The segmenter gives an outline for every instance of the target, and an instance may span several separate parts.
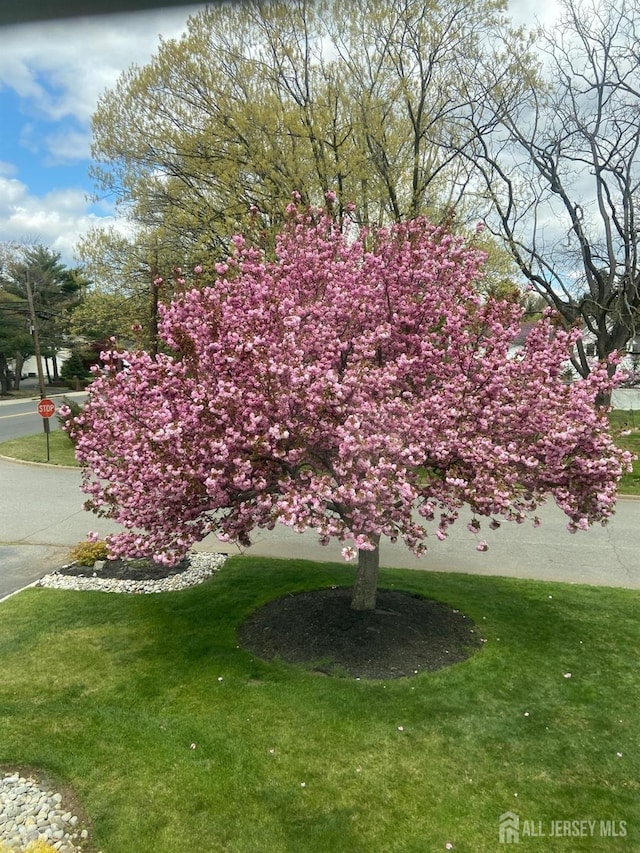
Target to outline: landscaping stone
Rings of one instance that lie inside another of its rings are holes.
[[[84,835],[75,828],[79,818],[62,805],[62,795],[54,793],[41,786],[35,777],[26,778],[12,772],[0,779],[0,839],[11,852],[21,853],[33,842],[41,840],[51,843],[52,838],[61,843],[55,849],[69,853],[79,853],[83,850],[80,841],[89,837],[86,829]]]
[[[222,566],[226,559],[226,555],[215,553],[190,554],[183,571],[155,579],[126,578],[126,572],[118,565],[113,577],[108,577],[108,561],[102,569],[102,576],[99,576],[94,567],[86,567],[86,573],[79,572],[77,567],[64,567],[41,578],[37,585],[51,588],[138,594],[146,594],[175,591],[199,584],[206,580]],[[140,575],[139,568],[135,574]],[[73,573],[64,569],[72,569]]]

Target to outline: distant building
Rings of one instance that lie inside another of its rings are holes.
[[[612,395],[612,408],[629,411],[634,410],[640,410],[640,334],[629,341],[627,347],[627,355],[621,359],[619,370],[623,371],[626,377]],[[535,321],[522,323],[518,333],[514,339],[509,352],[510,356],[516,353],[524,346],[529,334],[536,324]],[[585,328],[583,334],[583,342],[586,356],[589,362],[593,364],[597,361],[595,336]],[[568,378],[577,378],[577,373],[571,363],[567,361],[567,370]]]

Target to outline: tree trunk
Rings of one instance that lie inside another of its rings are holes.
[[[7,396],[9,390],[8,386],[7,363],[6,356],[0,352],[0,396]]]
[[[595,402],[596,406],[608,408],[611,404],[612,394],[612,390],[602,391],[597,394]],[[607,373],[610,379],[615,375],[616,369],[616,365],[609,364],[607,367]]]
[[[19,391],[22,374],[23,367],[24,363],[24,358],[23,354],[18,352],[15,356],[15,371],[14,376],[13,387],[15,391]]]
[[[376,597],[379,566],[379,542],[373,550],[358,550],[358,565],[353,590],[351,608],[358,611],[374,610],[376,606]]]

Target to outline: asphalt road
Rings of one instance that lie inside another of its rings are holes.
[[[445,543],[434,539],[429,552],[420,559],[414,557],[404,546],[383,541],[381,545],[381,565],[421,570],[464,572],[483,575],[497,575],[633,588],[640,588],[640,500],[620,499],[615,517],[608,525],[572,535],[567,532],[565,516],[552,504],[543,506],[539,513],[543,526],[505,524],[497,531],[485,530],[482,534],[489,544],[489,551],[482,553],[475,551],[475,539],[468,533],[464,518],[454,527]],[[95,530],[102,536],[118,528],[84,510],[79,470],[22,464],[0,459],[0,599],[34,581],[48,571],[61,566],[68,559],[69,549],[85,538],[88,531]],[[341,560],[339,542],[321,548],[312,530],[300,535],[283,525],[271,531],[256,531],[253,546],[246,552],[260,556],[293,557],[315,560]],[[212,536],[197,545],[197,550],[240,553],[237,547],[220,543]]]
[[[11,439],[40,433],[44,434],[43,418],[37,413],[37,406],[40,398],[38,393],[34,389],[34,397],[12,400],[4,400],[0,402],[0,443]],[[87,396],[84,392],[73,392],[69,393],[56,393],[47,395],[55,404],[57,409],[65,397],[76,399],[80,402]],[[58,429],[59,423],[55,414],[48,419],[51,431]]]

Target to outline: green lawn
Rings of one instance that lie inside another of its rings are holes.
[[[47,447],[46,436],[44,432],[33,435],[14,439],[0,443],[0,456],[5,456],[23,461],[43,463],[47,463]],[[49,463],[55,465],[77,466],[74,450],[74,446],[68,436],[62,430],[53,430],[49,436]]]
[[[640,495],[640,412],[613,411],[610,416],[610,420],[613,433],[619,446],[633,453],[637,457],[633,464],[633,472],[622,476],[619,486],[620,493],[631,495]],[[629,435],[620,435],[620,432],[627,432]]]
[[[0,761],[42,767],[73,786],[92,820],[96,847],[106,853],[186,853],[226,851],[241,853],[329,853],[335,851],[431,853],[451,844],[457,853],[496,853],[499,816],[510,809],[549,833],[551,820],[626,820],[628,838],[596,837],[521,839],[521,850],[608,851],[640,849],[640,716],[636,710],[640,688],[640,592],[509,579],[391,570],[382,571],[381,586],[401,588],[445,602],[472,617],[487,640],[480,652],[466,662],[438,672],[395,681],[378,682],[321,676],[281,662],[264,663],[237,646],[236,631],[245,616],[261,603],[294,590],[351,582],[352,570],[341,565],[235,557],[207,584],[178,593],[140,596],[30,589],[0,605]]]

